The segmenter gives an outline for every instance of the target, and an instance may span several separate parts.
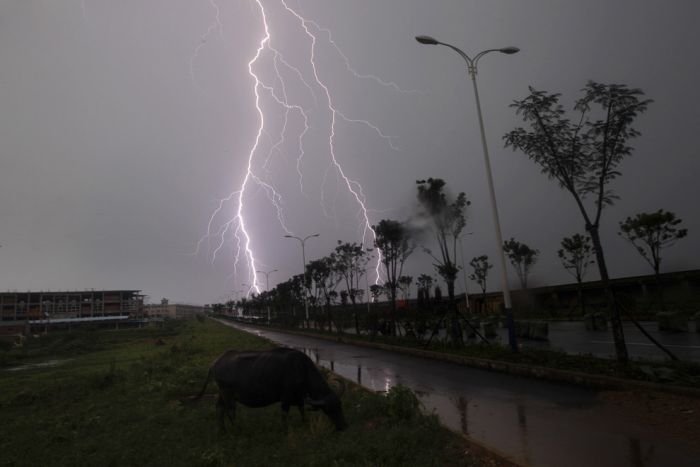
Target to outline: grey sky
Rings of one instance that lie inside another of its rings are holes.
[[[264,33],[259,8],[253,0],[219,1],[0,0],[0,289],[139,288],[152,297],[208,304],[251,282],[244,260],[234,277],[233,262],[236,244],[230,237],[213,262],[216,237],[197,245],[218,202],[240,186],[259,124],[248,66]],[[495,245],[472,92],[461,58],[446,48],[419,45],[412,37],[426,33],[471,52],[514,44],[522,49],[516,56],[490,55],[481,60],[479,82],[504,237],[512,236],[541,250],[543,256],[533,272],[531,285],[570,281],[555,256],[561,237],[582,231],[582,222],[569,196],[545,178],[523,154],[503,149],[501,136],[519,123],[508,103],[527,94],[527,85],[563,94],[568,106],[588,79],[640,86],[654,102],[637,123],[643,135],[633,142],[634,155],[622,165],[623,176],[613,186],[622,199],[603,215],[603,237],[612,277],[649,273],[649,267],[616,233],[618,221],[637,212],[666,208],[682,217],[691,234],[665,253],[664,270],[697,269],[700,226],[696,132],[700,128],[698,51],[700,6],[695,1],[523,1],[289,0],[288,5],[330,31],[358,74],[373,74],[411,93],[352,76],[324,32],[317,32],[317,68],[338,110],[351,119],[367,119],[393,138],[397,151],[368,126],[339,121],[336,127],[336,155],[348,176],[362,184],[372,224],[383,218],[405,219],[414,209],[416,178],[443,177],[453,191],[465,191],[473,203],[464,244],[466,259],[486,253],[495,259]],[[322,234],[307,244],[307,259],[328,255],[337,240],[361,241],[357,206],[329,163],[328,136],[330,118],[322,88],[314,86],[317,101],[289,69],[284,74],[290,101],[308,110],[310,129],[304,141],[303,194],[297,176],[298,136],[304,125],[298,114],[289,113],[286,142],[270,154],[283,126],[283,109],[263,94],[266,128],[253,164],[257,173],[281,191],[288,228],[296,235]],[[280,269],[270,277],[272,285],[302,270],[299,244],[286,239],[264,190],[252,184],[246,194],[245,217],[259,269]],[[264,1],[273,45],[310,80],[309,40],[294,17],[284,11],[279,0]],[[409,260],[408,273],[433,272],[428,258],[418,250]],[[270,52],[255,67],[260,76],[273,77]],[[221,214],[234,215],[236,206],[227,202]],[[213,4],[219,6],[220,31]]]

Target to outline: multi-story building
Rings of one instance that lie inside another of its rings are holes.
[[[21,333],[33,326],[56,326],[56,325],[106,321],[113,322],[143,319],[143,296],[139,290],[92,290],[90,291],[73,291],[7,292],[0,292],[0,334],[14,334]]]
[[[196,315],[205,313],[206,308],[201,306],[182,304],[170,304],[167,299],[163,299],[160,304],[155,304],[145,305],[145,314],[148,319],[193,319]]]

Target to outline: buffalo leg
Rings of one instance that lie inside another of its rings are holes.
[[[219,427],[220,434],[225,432],[224,418],[224,414],[226,411],[225,403],[223,398],[221,394],[218,395],[216,406],[217,416]]]
[[[230,421],[232,426],[233,426],[235,417],[236,409],[236,401],[232,399],[230,399],[226,401],[227,415]]]
[[[220,431],[225,432],[224,413],[231,423],[232,427],[234,423],[236,406],[236,401],[231,397],[227,397],[225,392],[220,391],[219,396],[217,402],[217,415],[218,415]]]
[[[282,413],[282,418],[284,431],[287,432],[288,430],[288,422],[290,405],[287,401],[282,401],[281,405]]]

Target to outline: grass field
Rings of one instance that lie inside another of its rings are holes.
[[[225,349],[260,349],[272,347],[267,341],[210,321],[192,322],[172,323],[162,328],[67,331],[36,339],[21,350],[0,350],[0,438],[0,466],[89,466],[133,465],[144,466],[263,466],[286,465],[321,466],[409,466],[494,465],[492,461],[466,455],[467,446],[461,438],[441,427],[434,416],[422,416],[415,408],[415,399],[411,392],[400,388],[386,396],[369,393],[350,384],[342,400],[349,429],[338,434],[321,412],[310,412],[304,424],[297,410],[290,411],[288,432],[284,430],[278,404],[262,409],[238,408],[235,426],[222,435],[218,431],[215,413],[215,384],[208,387],[211,395],[194,404],[182,404],[180,400],[200,390],[210,362]],[[10,371],[7,365],[43,362],[56,359],[57,365]]]

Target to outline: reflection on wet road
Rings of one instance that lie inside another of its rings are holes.
[[[599,357],[614,358],[615,354],[611,331],[586,331],[584,323],[578,321],[548,322],[549,330],[548,341],[541,341],[522,339],[521,344],[528,347],[559,350],[573,354],[592,354]],[[688,332],[659,332],[657,323],[647,321],[640,323],[655,339],[674,352],[681,360],[700,362],[700,332],[694,332],[691,326]],[[625,322],[623,326],[629,352],[631,358],[661,359],[665,360],[668,356],[652,343],[631,323]],[[498,329],[499,336],[496,340],[504,345],[507,341],[507,331],[503,329]]]
[[[604,467],[633,466],[697,466],[700,452],[649,427],[628,420],[614,407],[598,399],[595,391],[572,386],[529,379],[464,367],[448,363],[306,337],[263,330],[237,325],[279,344],[304,350],[316,362],[374,391],[388,391],[393,385],[402,384],[417,392],[428,412],[434,411],[446,426],[471,438],[521,464],[537,466],[589,466]]]

